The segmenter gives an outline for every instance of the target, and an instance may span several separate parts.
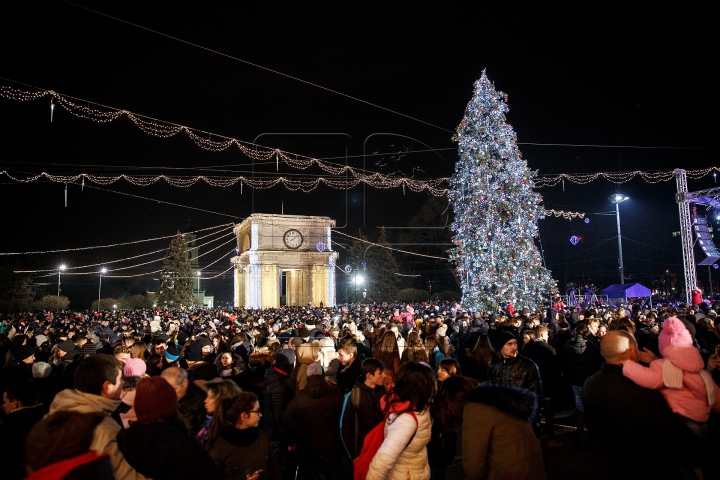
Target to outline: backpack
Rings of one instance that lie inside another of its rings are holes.
[[[372,429],[365,437],[360,455],[353,461],[354,475],[354,480],[365,480],[368,473],[370,463],[377,453],[385,438],[384,433],[384,427],[389,415],[390,414],[386,414],[385,419]],[[405,448],[411,443],[419,426],[417,418],[413,411],[399,413],[398,416],[404,413],[409,413],[413,418],[416,424],[416,430],[411,437]]]
[[[354,385],[350,392],[346,393],[343,403],[340,419],[340,437],[346,452],[349,458],[353,459],[355,454],[357,454],[359,435],[358,413],[360,405],[362,392],[360,388]],[[350,452],[345,442],[342,434],[343,420],[348,401],[350,401],[355,409],[355,421],[354,430],[355,450],[354,452]]]

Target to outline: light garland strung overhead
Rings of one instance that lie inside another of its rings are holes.
[[[106,245],[101,245],[84,247],[39,251],[23,252],[0,252],[0,256],[23,255],[59,253],[81,251],[131,245],[148,242],[174,238],[178,235],[173,233],[173,235],[126,242]],[[234,227],[234,223],[230,223],[211,227],[194,230],[195,231],[192,233],[222,228]]]
[[[387,176],[375,173],[370,175],[357,174],[353,179],[334,178],[320,177],[308,180],[299,180],[281,176],[269,179],[260,178],[211,176],[179,177],[163,175],[155,176],[131,175],[94,175],[90,174],[56,175],[44,172],[24,178],[15,177],[3,169],[0,175],[18,183],[30,183],[38,181],[47,180],[57,183],[74,183],[87,181],[105,186],[124,180],[136,186],[150,186],[162,180],[175,187],[188,188],[199,182],[204,182],[210,186],[227,188],[237,184],[244,185],[258,189],[268,189],[281,184],[289,190],[294,191],[310,192],[323,185],[336,189],[344,190],[351,189],[363,183],[378,189],[407,188],[416,193],[426,190],[434,196],[443,196],[447,190],[444,186],[445,178],[425,180]]]
[[[188,178],[157,176],[114,176],[92,175],[52,176],[44,173],[34,177],[30,177],[25,181],[33,181],[44,176],[50,180],[64,183],[77,180],[83,177],[102,185],[108,185],[122,178],[136,185],[145,186],[151,185],[161,179],[176,187],[190,187],[199,180],[203,180],[214,186],[228,187],[240,182],[254,188],[264,189],[273,187],[281,183],[290,190],[312,191],[323,183],[333,188],[348,189],[363,183],[373,187],[385,189],[403,187],[418,193],[426,189],[435,196],[445,195],[446,188],[439,187],[446,179],[419,180],[375,173],[366,174],[350,166],[339,166],[314,158],[304,157],[277,149],[261,148],[254,144],[215,134],[210,135],[226,140],[214,141],[200,136],[192,128],[136,114],[129,111],[103,106],[103,109],[93,108],[75,103],[68,96],[64,96],[52,90],[41,90],[34,93],[6,86],[0,86],[0,97],[20,101],[33,101],[50,95],[52,109],[56,103],[74,116],[100,123],[109,123],[125,115],[144,133],[161,138],[169,138],[183,132],[198,146],[208,151],[219,152],[235,146],[246,156],[257,161],[268,161],[274,157],[277,163],[281,162],[293,168],[304,170],[316,165],[330,175],[338,176],[349,174],[353,179],[334,179],[324,178],[303,182],[282,177],[270,180],[249,179],[244,177],[206,177],[202,176]]]

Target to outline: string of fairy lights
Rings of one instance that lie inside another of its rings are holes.
[[[61,94],[53,90],[36,89],[32,92],[0,84],[0,97],[23,102],[36,100],[50,96],[51,120],[56,103],[74,116],[100,123],[108,123],[126,116],[144,133],[161,138],[169,138],[184,132],[197,146],[209,151],[219,152],[235,146],[245,155],[255,161],[268,161],[275,158],[276,164],[283,163],[294,168],[304,170],[316,166],[333,177],[348,175],[353,178],[339,178],[321,177],[303,180],[293,179],[283,176],[272,178],[237,176],[196,176],[188,177],[164,175],[104,175],[85,173],[70,175],[56,175],[45,172],[24,178],[15,177],[6,171],[0,173],[15,182],[29,183],[45,179],[60,183],[67,183],[86,180],[101,185],[108,185],[123,180],[137,186],[150,186],[162,180],[175,187],[187,188],[201,181],[215,187],[247,186],[258,189],[269,189],[281,184],[288,190],[310,192],[323,185],[336,189],[350,189],[362,184],[381,189],[402,188],[418,193],[426,190],[434,196],[446,195],[448,177],[423,180],[360,170],[346,165],[339,165],[319,159],[265,147],[217,134],[200,132],[210,138],[205,138],[189,127],[84,100]],[[567,182],[586,184],[602,178],[616,184],[626,183],[638,177],[649,183],[656,183],[673,180],[677,170],[653,171],[636,170],[627,172],[605,172],[570,174],[563,173],[537,175],[533,180],[536,188],[550,187]],[[720,172],[720,167],[709,167],[703,169],[687,170],[688,179],[699,179],[711,173]],[[98,106],[104,109],[82,105],[70,99]],[[210,137],[223,139],[215,142]]]
[[[176,234],[166,236],[111,244],[82,247],[61,249],[37,251],[25,252],[0,252],[0,256],[24,255],[60,253],[75,252],[97,249],[110,248],[137,244],[174,238]],[[196,230],[193,232],[200,232],[222,228],[234,227],[234,223],[230,223]]]
[[[32,182],[44,178],[56,182],[66,183],[84,179],[103,185],[108,185],[122,179],[139,186],[149,186],[163,179],[175,187],[188,187],[202,180],[213,186],[228,187],[237,183],[246,184],[252,188],[265,189],[281,184],[291,190],[312,191],[322,184],[337,189],[349,189],[363,183],[379,189],[404,188],[417,193],[427,190],[434,196],[445,195],[444,178],[425,180],[374,173],[367,174],[349,165],[337,165],[315,158],[306,157],[277,149],[271,149],[240,140],[206,132],[201,134],[222,139],[217,141],[202,136],[189,127],[141,115],[122,109],[118,109],[60,94],[52,90],[27,91],[3,85],[0,88],[0,97],[18,101],[31,101],[50,96],[51,122],[56,104],[77,117],[100,123],[108,123],[126,116],[144,133],[161,138],[169,138],[184,132],[198,147],[214,152],[220,152],[236,146],[242,154],[256,161],[267,161],[275,157],[277,166],[281,162],[293,168],[304,170],[316,166],[331,176],[350,175],[347,179],[322,177],[304,181],[285,178],[264,179],[241,177],[213,177],[203,176],[187,178],[183,177],[158,176],[92,175],[85,174],[73,175],[52,175],[43,173],[23,179],[12,177],[6,172],[2,172],[13,181]],[[103,109],[82,105],[70,99],[102,107]]]

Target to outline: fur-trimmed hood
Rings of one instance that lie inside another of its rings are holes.
[[[483,404],[494,408],[522,420],[533,421],[537,407],[537,396],[533,392],[523,389],[517,389],[499,385],[489,384],[483,384],[470,391],[466,398],[467,402],[474,402]]]

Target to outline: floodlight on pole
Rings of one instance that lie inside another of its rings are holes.
[[[100,272],[99,279],[99,284],[98,303],[97,308],[98,312],[100,311],[101,291],[102,279],[102,275],[106,273],[107,273],[107,268],[102,268]]]
[[[61,272],[65,270],[66,269],[66,265],[63,264],[58,267],[58,283],[57,294],[58,298],[60,295],[61,287],[60,289],[61,281]]]
[[[619,204],[630,199],[627,196],[617,193],[610,196],[609,199],[611,202],[615,204],[616,214],[617,228],[618,238],[619,260],[619,269],[620,283],[624,285],[625,280],[622,249],[621,232],[620,221]]]

